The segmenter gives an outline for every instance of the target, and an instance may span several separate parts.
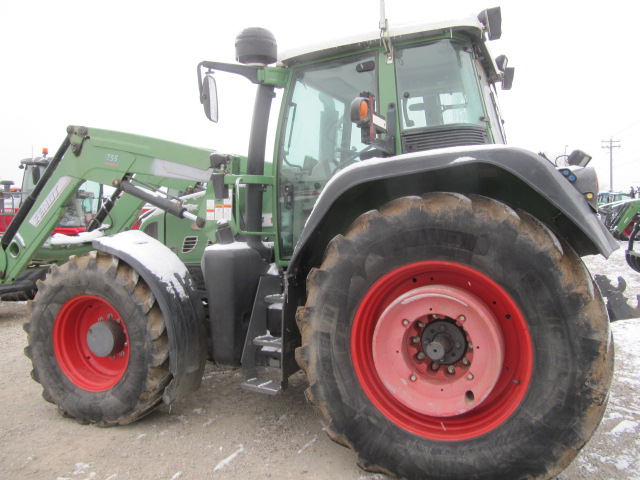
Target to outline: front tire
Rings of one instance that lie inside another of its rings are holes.
[[[362,467],[408,478],[550,478],[565,468],[590,437],[602,418],[613,371],[613,357],[606,309],[585,267],[573,251],[531,216],[484,197],[436,193],[402,198],[358,218],[344,236],[337,236],[328,247],[322,266],[308,276],[306,306],[299,309],[297,318],[304,340],[297,356],[309,379],[308,399],[326,416],[331,438],[356,450]]]
[[[57,405],[62,412],[83,422],[107,426],[128,424],[148,413],[161,402],[164,389],[172,379],[169,369],[169,344],[163,316],[153,295],[144,281],[128,264],[109,254],[94,251],[82,257],[72,257],[64,266],[52,268],[45,281],[38,283],[38,292],[33,302],[31,320],[25,326],[29,339],[25,352],[33,364],[32,377],[42,385],[44,399]]]

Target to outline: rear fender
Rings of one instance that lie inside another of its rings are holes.
[[[206,359],[206,343],[204,321],[204,311],[196,285],[185,266],[173,252],[161,243],[142,232],[135,230],[131,230],[108,237],[103,237],[93,241],[93,248],[109,253],[129,264],[145,281],[151,290],[163,314],[169,340],[170,368],[173,378],[170,384],[166,387],[162,400],[168,405],[188,393],[197,389],[200,385]]]
[[[319,265],[326,246],[334,236],[345,231],[353,220],[365,211],[374,209],[395,198],[435,191],[446,191],[487,196],[524,210],[533,215],[570,244],[580,256],[600,253],[607,258],[618,246],[585,198],[549,161],[527,150],[499,145],[485,145],[474,147],[456,147],[359,162],[342,170],[331,179],[320,195],[298,241],[287,272],[288,282],[301,283],[311,267]]]

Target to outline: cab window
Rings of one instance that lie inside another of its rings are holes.
[[[293,72],[293,83],[285,107],[284,133],[279,153],[279,183],[278,187],[281,257],[285,259],[290,257],[304,225],[320,193],[332,175],[352,162],[359,153],[369,148],[361,140],[361,132],[350,120],[350,103],[363,92],[375,93],[375,61],[372,55],[335,60],[307,67],[300,67]]]

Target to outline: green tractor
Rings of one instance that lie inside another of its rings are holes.
[[[246,29],[236,40],[237,65],[204,60],[198,67],[201,101],[210,120],[218,120],[216,77],[235,74],[257,88],[248,155],[236,155],[117,132],[73,126],[34,191],[0,241],[0,279],[12,283],[49,236],[81,182],[92,180],[115,189],[83,233],[50,245],[51,250],[71,257],[40,282],[26,329],[34,379],[43,386],[43,397],[71,417],[102,426],[126,425],[198,388],[207,357],[222,365],[243,367],[243,389],[274,396],[287,387],[289,377],[301,367],[309,382],[306,398],[324,414],[330,438],[355,450],[363,468],[407,478],[551,478],[564,469],[593,434],[604,413],[613,371],[613,347],[605,305],[580,257],[599,253],[607,257],[618,246],[596,215],[597,182],[593,169],[576,164],[558,169],[540,155],[507,146],[497,103],[497,85],[509,87],[514,75],[504,56],[494,59],[486,44],[500,35],[500,9],[490,9],[464,21],[392,29],[382,20],[378,31],[314,49],[302,49],[278,56],[274,36],[262,28]],[[282,93],[272,159],[266,155],[268,122],[276,89]],[[158,207],[131,231],[145,202]],[[187,193],[187,199],[166,194],[168,188]]]
[[[631,198],[629,199],[616,201],[604,204],[599,206],[598,210],[603,222],[613,236],[619,240],[628,241],[631,234],[638,219],[638,215],[640,212],[640,199],[635,199]]]
[[[626,260],[629,266],[636,271],[640,272],[640,255],[634,249],[634,244],[638,237],[638,232],[640,232],[640,199],[633,198],[629,198],[625,200],[619,200],[599,206],[599,214],[605,226],[616,239],[629,242],[626,252]]]

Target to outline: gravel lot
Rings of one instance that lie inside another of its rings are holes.
[[[22,354],[27,338],[21,327],[28,314],[27,303],[0,302],[0,337],[5,355],[0,368],[0,402],[5,412],[0,419],[0,479],[94,479],[98,480],[149,479],[261,479],[265,478],[334,480],[339,479],[387,479],[384,475],[367,473],[356,467],[356,454],[334,443],[324,434],[321,416],[306,401],[303,393],[306,381],[301,372],[294,376],[289,389],[279,396],[269,397],[244,391],[240,388],[241,372],[207,365],[202,386],[198,391],[170,408],[164,405],[133,425],[104,429],[79,423],[59,415],[56,408],[41,398],[41,386],[30,379],[31,362]],[[640,424],[640,355],[636,352],[640,338],[640,320],[627,320],[613,323],[616,346],[616,374],[607,413],[596,435],[559,479],[640,479],[640,441],[637,434]],[[610,261],[593,260],[592,273],[623,274],[628,280],[633,295],[635,274],[624,265],[623,252],[618,251]]]

